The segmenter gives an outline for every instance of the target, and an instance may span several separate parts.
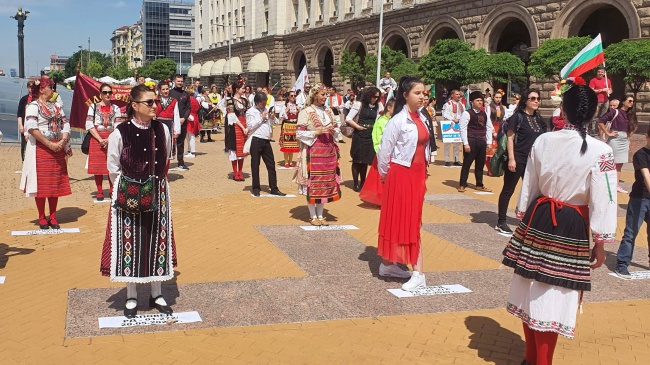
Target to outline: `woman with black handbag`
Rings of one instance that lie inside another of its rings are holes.
[[[103,188],[103,176],[108,175],[107,164],[106,166],[108,141],[109,136],[117,125],[123,121],[122,113],[117,105],[111,103],[111,99],[113,94],[112,87],[108,84],[104,83],[99,87],[101,102],[91,105],[88,109],[86,123],[87,137],[89,141],[87,152],[88,156],[86,165],[88,174],[94,175],[95,182],[97,189],[96,199],[99,201],[104,201]],[[109,185],[111,192],[113,187],[109,178]]]
[[[166,164],[171,148],[172,136],[166,125],[154,119],[156,115],[156,94],[144,85],[138,85],[131,90],[129,103],[127,107],[128,121],[119,125],[109,138],[107,166],[110,180],[114,182],[115,188],[112,193],[112,201],[107,230],[103,246],[101,262],[101,273],[115,282],[126,282],[127,292],[124,314],[127,318],[133,318],[137,313],[137,298],[136,283],[151,283],[150,308],[155,308],[163,314],[172,314],[172,309],[161,294],[161,282],[173,279],[176,262],[176,250],[173,232]]]

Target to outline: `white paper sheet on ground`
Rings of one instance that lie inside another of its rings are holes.
[[[138,326],[159,325],[166,325],[188,323],[197,322],[201,322],[202,320],[198,312],[193,311],[191,312],[184,312],[174,313],[169,316],[161,313],[143,314],[138,314],[135,318],[129,319],[124,316],[104,317],[98,318],[99,326],[101,328],[121,328]]]
[[[109,199],[105,199],[101,201],[100,201],[96,199],[94,199],[93,202],[97,204],[104,203],[111,203],[111,200]]]
[[[18,170],[14,172],[17,174],[22,174],[22,170]]]
[[[269,198],[294,198],[297,196],[293,194],[288,194],[284,196],[281,196],[269,194],[260,194],[259,198],[260,197]],[[251,196],[254,196],[252,193]]]
[[[400,289],[386,289],[391,293],[399,298],[404,298],[421,296],[444,295],[448,294],[469,293],[473,291],[463,286],[458,284],[452,285],[428,286],[411,292]]]
[[[4,276],[0,276],[0,284],[4,284],[5,283],[6,277]]]
[[[282,170],[294,170],[297,168],[295,167],[288,167],[280,166],[282,167],[277,167],[277,169]]]
[[[495,193],[491,192],[474,192],[474,194],[481,195],[492,195]]]
[[[79,233],[81,229],[77,228],[62,228],[57,230],[51,229],[44,230],[38,229],[39,230],[19,231],[12,231],[12,236],[17,236],[40,235],[57,234],[68,233]]]
[[[633,276],[632,277],[631,279],[625,279],[621,278],[617,275],[614,273],[609,273],[609,275],[611,275],[620,279],[625,280],[647,279],[650,279],[650,271],[634,271],[629,273]]]
[[[301,226],[299,227],[306,231],[311,231],[342,230],[358,230],[359,228],[353,225],[340,225],[318,226],[313,226],[309,225],[311,226]]]

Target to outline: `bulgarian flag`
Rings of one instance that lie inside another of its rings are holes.
[[[563,80],[569,77],[576,77],[604,63],[604,54],[602,44],[601,35],[599,34],[584,48],[561,70],[560,76]]]

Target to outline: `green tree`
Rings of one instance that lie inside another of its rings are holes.
[[[132,76],[132,70],[129,69],[128,64],[128,56],[125,54],[116,60],[118,61],[108,69],[106,73],[110,76],[118,80],[121,80]]]
[[[394,50],[387,46],[382,46],[382,55],[380,71],[381,78],[387,72],[391,72],[391,77],[397,80],[403,76],[407,75],[412,76],[421,76],[416,63],[410,59],[401,51]],[[370,80],[375,81],[377,77],[377,55],[371,55],[366,56],[364,64],[365,74],[366,80]]]
[[[472,61],[477,54],[470,44],[456,39],[444,39],[436,42],[427,54],[421,58],[418,67],[426,83],[430,84],[439,83],[447,86],[451,84],[457,84],[466,85],[476,81],[477,75],[472,72]]]
[[[81,63],[82,68],[80,72],[87,73],[87,67],[89,63],[89,54],[87,50],[80,50],[76,52],[69,58],[64,67],[64,71],[66,78],[76,75],[77,70],[77,66],[80,62],[82,55],[84,60]],[[92,51],[94,52],[90,52],[90,61],[96,61],[101,67],[101,73],[105,73],[107,69],[112,66],[112,60],[110,56],[96,51]]]
[[[650,82],[650,40],[646,39],[640,39],[642,40],[626,41],[610,44],[605,50],[605,57],[609,74],[616,74],[622,76],[627,86],[632,92],[636,101],[638,92],[643,88],[646,83]]]
[[[557,81],[561,80],[559,74],[562,68],[591,41],[591,37],[571,37],[569,38],[560,38],[547,40],[536,50],[531,55],[528,70],[532,76],[543,79],[553,79]]]
[[[86,69],[86,74],[89,76],[97,78],[105,76],[101,63],[95,60],[91,59],[90,63],[85,67]]]
[[[170,78],[176,73],[177,68],[177,64],[172,59],[166,58],[159,58],[147,64],[143,73],[142,74],[153,79],[157,80],[161,80],[165,79]]]
[[[341,56],[341,61],[338,67],[338,74],[342,77],[343,81],[349,80],[353,84],[362,84],[364,80],[364,68],[361,61],[360,57],[355,53],[345,49]]]
[[[55,70],[49,73],[49,77],[56,83],[62,83],[66,77],[65,76],[64,72],[60,70]]]
[[[487,81],[494,90],[495,83],[506,83],[511,80],[521,80],[525,74],[525,63],[517,56],[507,52],[488,54],[484,49],[476,50],[474,56],[470,63],[470,70],[472,82],[480,82]]]

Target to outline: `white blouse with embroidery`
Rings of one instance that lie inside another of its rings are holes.
[[[583,140],[581,136],[574,128],[567,128],[559,131],[542,134],[535,142],[529,155],[517,209],[517,217],[522,218],[527,208],[540,196],[546,196],[568,204],[589,206],[589,222],[594,243],[607,243],[614,242],[617,223],[617,176],[612,148],[606,144],[587,135],[588,147],[584,155],[579,154]]]
[[[97,104],[94,104],[89,107],[87,114],[87,117],[85,127],[87,131],[95,127],[96,127],[98,131],[105,131],[103,130],[111,131],[120,123],[122,122],[124,117],[125,117],[118,106],[114,104],[111,104],[110,114],[106,115],[99,110],[101,110],[101,106]],[[104,118],[109,118],[106,124],[106,128],[104,125]]]

